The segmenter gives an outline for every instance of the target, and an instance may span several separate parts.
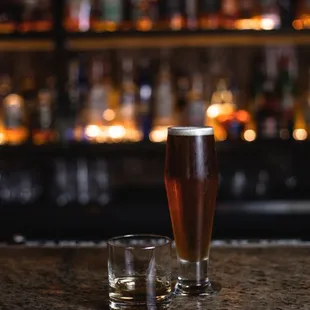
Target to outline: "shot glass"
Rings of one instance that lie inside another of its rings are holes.
[[[109,295],[110,309],[123,309],[127,307],[145,306],[152,307],[163,305],[169,303],[171,295],[171,241],[168,237],[153,235],[128,235],[113,238],[108,241],[108,249],[109,253],[108,261]]]

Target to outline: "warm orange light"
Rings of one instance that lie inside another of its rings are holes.
[[[295,20],[294,20],[292,24],[294,29],[296,30],[300,30],[303,29],[303,22],[299,19]]]
[[[261,29],[264,30],[271,30],[275,28],[275,21],[271,18],[263,18],[261,21]]]
[[[85,134],[87,137],[92,139],[97,137],[99,136],[101,131],[99,126],[97,125],[89,125],[87,126],[86,126],[85,130]]]
[[[213,104],[209,106],[206,113],[207,113],[207,117],[210,118],[215,118],[219,116],[221,112],[221,104]]]
[[[117,126],[110,126],[108,129],[108,137],[109,137],[113,140],[119,140],[123,139],[126,133],[126,131],[124,127],[120,125],[115,125]]]
[[[236,116],[237,120],[241,121],[239,122],[248,123],[250,120],[250,116],[248,112],[244,110],[240,110],[236,112]]]
[[[184,21],[183,22],[183,18],[182,15],[178,14],[173,17],[172,18],[170,24],[171,29],[174,30],[178,30],[182,29]]]
[[[256,132],[254,130],[250,129],[249,129],[245,131],[243,135],[245,141],[252,142],[256,139]]]
[[[295,140],[302,141],[307,139],[308,135],[307,131],[304,129],[295,129],[293,133],[293,136]]]
[[[161,127],[157,127],[152,130],[149,136],[149,138],[151,141],[156,143],[165,142],[167,138],[167,127],[163,127],[165,126]]]
[[[114,111],[112,109],[108,109],[104,111],[103,114],[103,119],[109,122],[114,120],[116,115]]]

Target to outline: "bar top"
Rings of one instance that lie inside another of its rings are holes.
[[[108,309],[108,295],[106,279],[107,275],[107,250],[103,248],[38,248],[16,247],[2,247],[0,258],[0,309],[7,310],[29,309],[34,310],[38,309],[51,310],[57,309],[92,310],[101,310]],[[203,309],[224,310],[284,310],[288,309],[309,310],[310,298],[309,292],[310,284],[310,247],[282,246],[260,247],[216,247],[212,248],[210,263],[210,278],[221,283],[223,288],[220,294],[213,299],[181,298],[173,300],[169,309],[188,310]],[[174,272],[176,272],[176,261],[174,257]]]

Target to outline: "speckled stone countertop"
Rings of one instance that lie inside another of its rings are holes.
[[[0,252],[0,310],[34,309],[48,310],[58,309],[67,310],[101,310],[108,309],[108,294],[105,279],[107,275],[107,251],[103,248],[19,248],[1,247]],[[310,310],[310,247],[295,246],[285,247],[216,247],[212,249],[211,256],[210,277],[222,284],[222,292],[213,299],[177,298],[172,301],[170,309],[203,310],[274,310],[289,309]]]

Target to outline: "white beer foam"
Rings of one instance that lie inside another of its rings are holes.
[[[169,127],[168,130],[168,135],[181,136],[203,136],[214,135],[214,129],[211,127],[206,127]]]

